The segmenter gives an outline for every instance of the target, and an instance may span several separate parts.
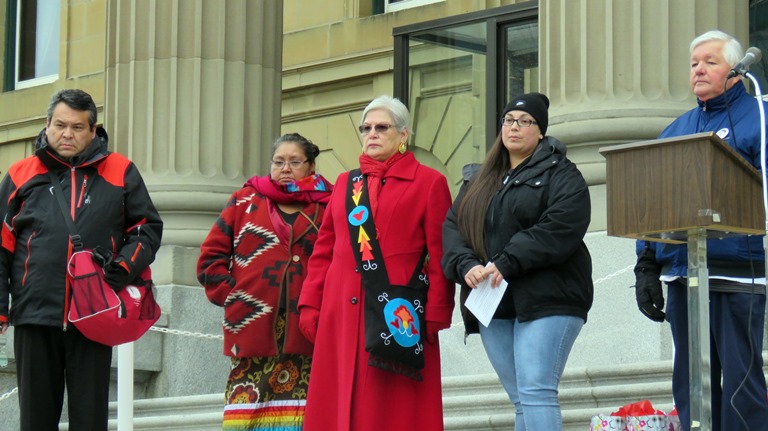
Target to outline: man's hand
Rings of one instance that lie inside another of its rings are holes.
[[[92,251],[92,259],[101,266],[104,272],[104,277],[108,284],[116,291],[120,291],[133,280],[129,271],[127,263],[120,257],[114,260],[112,252],[101,246],[97,246]]]
[[[639,310],[647,317],[652,320],[658,322],[662,322],[665,320],[663,292],[660,278],[661,267],[656,261],[654,251],[647,247],[639,257],[634,270],[636,277],[636,299]]]
[[[129,271],[122,265],[118,257],[118,260],[114,260],[103,267],[104,271],[104,277],[107,282],[115,291],[120,291],[133,280]]]

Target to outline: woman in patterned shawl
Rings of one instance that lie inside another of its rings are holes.
[[[276,430],[293,431],[302,429],[313,345],[299,332],[297,302],[306,272],[306,268],[332,187],[321,175],[315,173],[315,159],[319,153],[318,147],[298,133],[281,136],[273,145],[270,176],[251,177],[240,190],[234,192],[202,245],[197,267],[198,280],[203,286],[210,302],[224,308],[224,354],[231,357],[231,369],[225,392],[224,430]]]

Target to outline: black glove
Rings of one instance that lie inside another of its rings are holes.
[[[104,277],[107,282],[116,292],[121,290],[133,280],[130,273],[125,267],[120,264],[121,259],[119,258],[111,262],[103,267],[104,273]]]
[[[125,261],[121,258],[114,259],[111,251],[101,246],[96,246],[92,251],[92,259],[101,266],[104,272],[104,277],[108,284],[116,291],[120,291],[133,280],[129,271],[120,263]]]
[[[636,277],[636,299],[639,309],[645,316],[654,321],[661,322],[665,321],[664,304],[664,300],[661,281],[659,279],[661,271],[661,267],[656,261],[654,251],[647,247],[640,255],[634,270]]]
[[[105,247],[97,246],[92,249],[92,258],[99,266],[103,268],[107,265],[112,262],[113,258],[113,253]]]

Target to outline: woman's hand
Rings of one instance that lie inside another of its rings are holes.
[[[492,262],[485,267],[478,265],[471,268],[464,277],[466,284],[471,288],[475,288],[487,278],[491,276],[491,287],[493,288],[498,287],[503,279],[503,277],[493,262]]]
[[[503,279],[502,275],[493,262],[488,265],[484,269],[486,276],[491,278],[491,287],[494,288],[498,287],[501,283]]]
[[[438,332],[443,329],[447,329],[450,325],[447,326],[443,323],[426,320],[424,323],[423,331],[426,335],[426,341],[431,344],[436,344],[438,341]]]
[[[479,284],[485,280],[486,276],[484,272],[484,267],[481,265],[475,265],[465,274],[464,279],[467,285],[471,288],[476,288]]]
[[[314,344],[317,333],[320,311],[310,307],[301,307],[299,319],[299,329],[306,339]]]

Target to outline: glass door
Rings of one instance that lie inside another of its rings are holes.
[[[407,104],[411,113],[413,133],[410,142],[410,148],[421,162],[439,170],[447,176],[455,194],[463,181],[462,168],[469,163],[480,163],[499,132],[498,118],[501,110],[513,95],[538,89],[538,43],[537,2],[527,2],[399,28],[395,28],[394,81],[394,95]]]

